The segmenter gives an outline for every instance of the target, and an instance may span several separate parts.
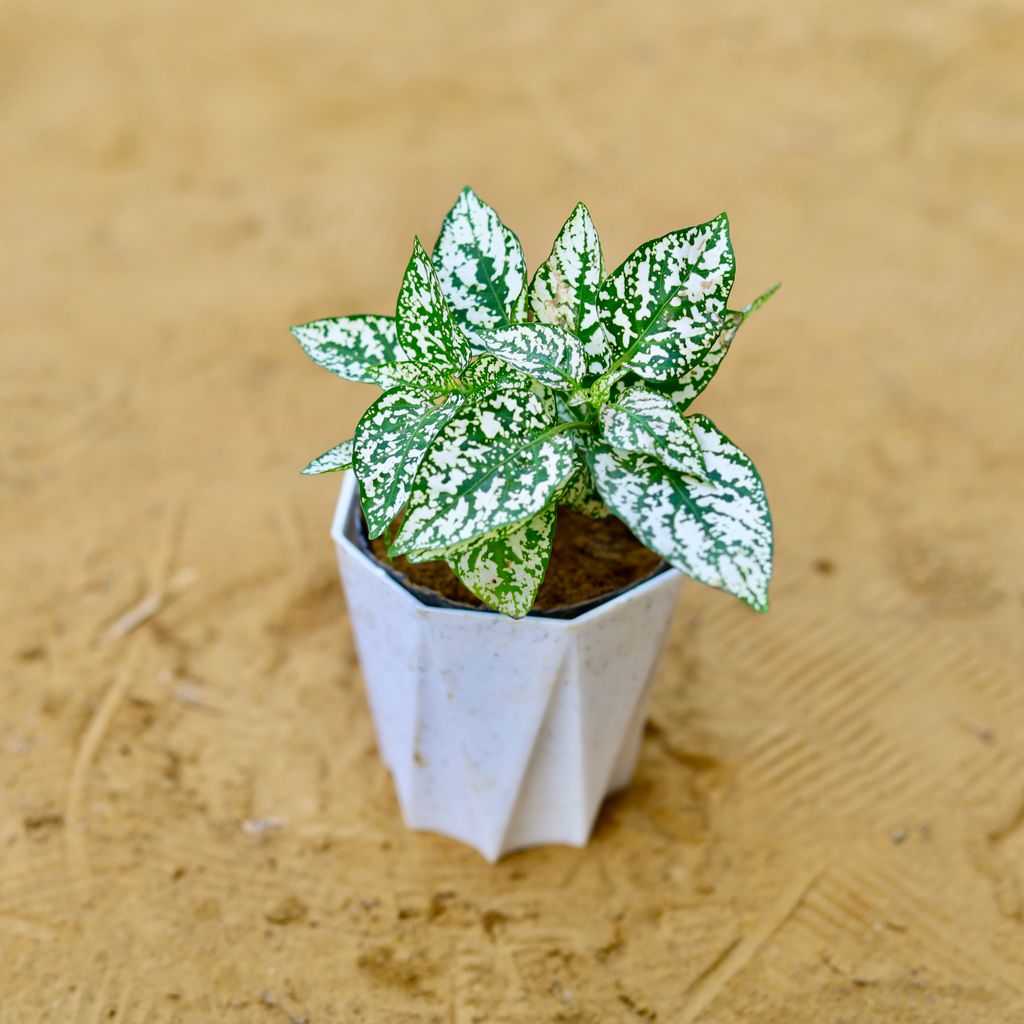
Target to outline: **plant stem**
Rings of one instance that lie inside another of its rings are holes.
[[[551,437],[563,432],[574,429],[585,429],[591,431],[595,430],[596,424],[592,421],[584,421],[580,420],[561,424],[545,432],[543,438]]]

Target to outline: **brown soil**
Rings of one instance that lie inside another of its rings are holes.
[[[659,557],[641,544],[621,521],[613,517],[602,520],[594,520],[562,507],[559,514],[548,571],[538,593],[534,608],[539,611],[552,611],[588,602],[613,593],[651,576],[663,563]],[[395,571],[414,589],[423,589],[456,604],[481,608],[481,603],[454,575],[444,561],[411,563],[402,555],[388,562],[385,539],[377,538],[369,544],[377,560]]]
[[[1020,268],[1024,265],[1024,32],[1016,0],[672,2],[523,4],[164,0],[4,0],[0,33],[0,422],[0,1019],[6,1024],[466,1024],[1019,1024],[1024,1018],[1024,482]],[[534,268],[577,199],[588,202],[612,267],[640,241],[729,209],[738,249],[737,302],[780,278],[784,288],[742,333],[700,406],[755,459],[767,483],[778,533],[771,614],[759,617],[725,594],[685,581],[658,675],[635,783],[603,808],[589,847],[527,850],[492,866],[454,841],[405,830],[376,744],[328,532],[339,480],[300,477],[303,462],[346,437],[376,392],[314,368],[289,338],[286,325],[332,313],[391,310],[415,234],[430,244],[452,195],[467,180],[516,228]]]

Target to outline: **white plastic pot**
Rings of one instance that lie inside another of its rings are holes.
[[[651,680],[680,584],[680,573],[669,569],[570,619],[532,616],[516,621],[488,611],[428,606],[367,554],[361,542],[357,490],[352,473],[346,473],[332,531],[379,744],[395,783],[406,826],[441,833],[473,846],[490,862],[512,849],[551,843],[585,846],[603,798],[630,782],[639,751]]]

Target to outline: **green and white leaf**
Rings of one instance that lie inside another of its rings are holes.
[[[535,322],[535,318],[529,306],[529,286],[524,286],[521,290],[519,295],[513,304],[509,316],[510,321],[514,324]]]
[[[632,373],[626,365],[620,365],[614,367],[605,373],[588,389],[587,395],[589,403],[599,407],[607,402],[621,380]]]
[[[642,386],[635,386],[625,390],[611,402],[601,408],[599,417],[602,436],[613,447],[630,452],[642,452],[652,455],[671,467],[685,474],[703,478],[706,472],[702,450],[690,423],[667,397]]]
[[[578,412],[569,404],[568,400],[570,396],[558,392],[554,392],[554,398],[557,420],[561,423],[573,423],[578,422],[580,418]]]
[[[696,364],[677,378],[664,381],[649,381],[651,387],[662,391],[675,404],[681,409],[686,409],[707,386],[711,381],[728,352],[743,321],[742,315],[734,311],[729,311],[726,316],[725,325],[718,333],[711,346]]]
[[[586,366],[586,358],[580,340],[563,329],[541,324],[519,324],[513,326],[480,333],[477,341],[486,351],[545,385],[559,391],[573,392],[579,389]]]
[[[475,398],[483,396],[501,388],[523,384],[523,376],[505,362],[490,354],[483,353],[471,363],[461,376],[461,380],[464,390]]]
[[[597,491],[588,465],[584,462],[563,489],[558,499],[561,503],[592,519],[606,519],[611,512]]]
[[[687,574],[700,581],[727,590],[756,609],[767,610],[773,546],[771,518],[761,479],[750,460],[703,415],[690,418],[708,469],[708,480],[694,480],[647,454],[620,452],[606,445],[597,445],[587,454],[596,484],[604,500],[644,544]]]
[[[781,285],[777,284],[738,311],[727,311],[724,325],[708,350],[697,364],[677,379],[652,385],[671,398],[674,403],[683,409],[689,406],[709,384],[728,352],[740,328],[752,314],[773,296]]]
[[[665,380],[682,374],[698,362],[720,329],[735,273],[727,216],[723,213],[710,222],[672,233],[639,246],[603,283],[598,300],[602,319],[614,336],[618,351],[612,366],[625,365],[645,379]]]
[[[568,431],[558,432],[553,398],[540,392],[531,381],[496,392],[459,410],[430,447],[415,478],[402,526],[391,550],[393,555],[450,548],[500,528],[522,522],[542,510],[577,467],[576,445]]]
[[[599,237],[588,210],[583,203],[579,203],[563,226],[546,261],[538,267],[529,287],[527,305],[535,321],[571,331],[582,340],[586,362],[585,373],[598,374],[608,366],[613,352],[613,342],[599,315],[598,294],[604,275],[604,261]]]
[[[518,237],[504,225],[496,212],[467,186],[444,219],[433,253],[433,260],[443,292],[462,326],[474,337],[477,332],[511,324],[510,314],[524,287],[526,272],[525,260]]]
[[[370,407],[357,425],[354,438],[353,464],[360,491],[360,499],[371,539],[382,534],[407,501],[410,486],[423,457],[440,430],[455,414],[462,403],[461,395],[448,396],[441,405],[435,405],[432,396],[414,390],[396,389],[384,393]]]
[[[407,266],[398,298],[397,319],[398,336],[403,354],[389,362],[412,360],[433,364],[438,370],[459,371],[466,365],[471,357],[468,340],[456,322],[442,291],[431,261],[417,237],[414,243],[413,253]]]
[[[523,618],[530,610],[547,571],[557,519],[557,506],[553,502],[524,522],[493,532],[452,550],[445,557],[454,574],[485,604],[513,618]]]
[[[611,514],[596,490],[586,460],[586,445],[592,435],[574,431],[572,432],[580,458],[580,464],[578,469],[564,486],[558,496],[558,501],[591,518],[602,519]],[[556,393],[555,398],[557,418],[560,423],[570,423],[578,421],[580,414],[566,403],[563,396]]]
[[[314,475],[345,470],[351,468],[353,455],[353,440],[349,439],[336,446],[309,462],[300,472],[304,475]]]
[[[357,382],[371,382],[370,370],[376,365],[408,358],[406,351],[399,342],[396,321],[393,317],[370,315],[357,315],[348,317],[323,319],[292,327],[291,331],[309,357],[316,363],[338,376]]]
[[[386,363],[370,368],[367,372],[368,377],[385,391],[399,387],[424,391],[434,394],[448,393],[457,389],[452,379],[452,374],[429,363],[417,360]]]

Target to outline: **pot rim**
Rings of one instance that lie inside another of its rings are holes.
[[[341,491],[332,522],[331,536],[337,546],[349,554],[360,558],[395,591],[402,595],[402,599],[412,604],[419,614],[461,619],[483,615],[500,616],[500,612],[487,608],[470,608],[450,607],[428,604],[398,580],[383,566],[349,536],[349,517],[353,504],[357,499],[356,478],[350,469],[343,473]],[[645,580],[628,586],[610,595],[605,599],[595,599],[597,603],[586,602],[579,613],[567,615],[530,615],[515,621],[517,625],[538,624],[546,628],[558,626],[567,629],[583,625],[610,612],[619,606],[666,586],[677,585],[683,573],[667,564]]]

